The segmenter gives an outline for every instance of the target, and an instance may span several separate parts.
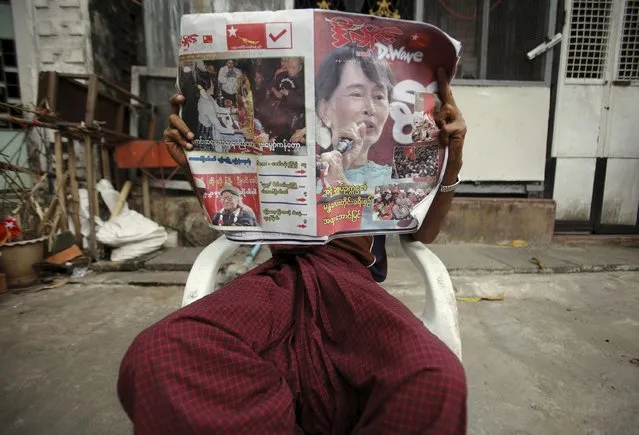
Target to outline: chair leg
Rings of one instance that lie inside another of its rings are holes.
[[[181,306],[183,307],[211,293],[215,290],[216,279],[220,268],[224,263],[240,245],[230,241],[223,235],[205,248],[198,256],[192,267],[187,279]]]
[[[451,349],[461,361],[462,357],[462,347],[459,327],[457,303],[451,279],[445,266],[436,255],[420,242],[414,240],[409,236],[401,236],[401,243],[405,252],[419,271],[425,283],[425,304],[421,319],[425,326]]]

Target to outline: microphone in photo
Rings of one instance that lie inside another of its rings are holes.
[[[353,144],[353,140],[350,138],[341,137],[335,147],[337,151],[343,154],[352,148]],[[358,129],[362,129],[367,125],[361,121],[359,124],[357,124]]]
[[[343,154],[344,153],[351,149],[353,145],[353,140],[349,138],[340,138],[335,148],[339,152]]]

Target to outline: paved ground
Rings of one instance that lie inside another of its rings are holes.
[[[639,272],[602,272],[581,274],[465,275],[454,276],[455,288],[464,295],[492,293],[504,294],[504,302],[459,303],[465,359],[470,390],[470,434],[512,434],[636,434],[639,421]],[[5,435],[26,434],[131,434],[127,418],[120,409],[114,391],[120,358],[133,338],[141,329],[166,315],[179,305],[184,274],[153,274],[89,275],[81,283],[42,291],[0,296],[0,392],[0,433]],[[415,311],[419,310],[421,302],[416,273],[400,260],[394,258],[387,288]]]
[[[639,249],[615,246],[571,246],[561,245],[517,247],[505,246],[466,244],[452,245],[430,245],[431,249],[438,255],[452,274],[466,274],[475,272],[508,273],[567,273],[597,271],[624,271],[639,270]],[[163,271],[188,271],[202,248],[174,248],[154,255],[136,265],[148,270]],[[387,244],[390,256],[403,257],[399,243],[392,241]],[[235,256],[236,261],[242,263],[250,248],[243,245]],[[120,270],[123,265],[104,263],[96,266],[105,270]],[[263,260],[269,256],[267,249],[262,249],[258,257],[258,261]]]

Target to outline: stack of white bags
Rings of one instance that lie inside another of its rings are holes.
[[[126,261],[160,249],[168,239],[167,231],[156,223],[137,212],[130,209],[126,203],[118,215],[107,221],[103,221],[100,217],[95,216],[96,232],[96,239],[105,245],[113,248],[111,255],[111,261]],[[89,197],[87,189],[79,189],[81,232],[84,237],[84,244],[87,245],[87,238],[90,234],[89,219]],[[108,180],[103,179],[98,182],[96,188],[111,213],[115,208],[119,197],[119,193]],[[68,224],[73,231],[73,224],[71,220]]]

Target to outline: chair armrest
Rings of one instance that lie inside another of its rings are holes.
[[[183,307],[211,293],[215,290],[216,279],[220,268],[224,263],[240,245],[234,242],[229,241],[223,234],[220,237],[203,249],[196,259],[189,273],[184,292],[181,306]]]
[[[421,319],[425,326],[451,349],[461,361],[462,356],[457,304],[453,286],[448,272],[445,266],[437,256],[422,243],[413,239],[409,234],[400,238],[402,247],[420,273],[425,283],[425,304]]]

